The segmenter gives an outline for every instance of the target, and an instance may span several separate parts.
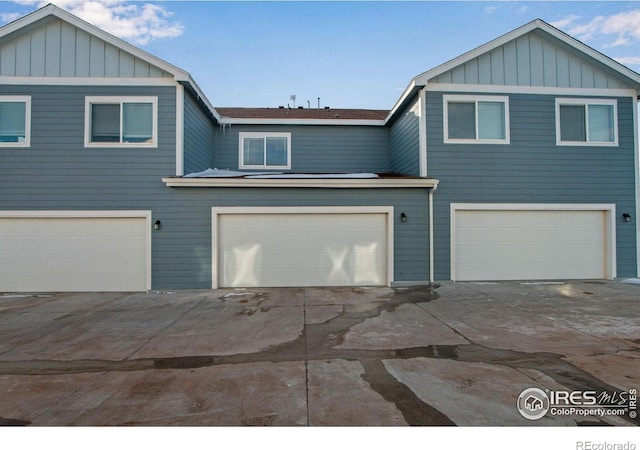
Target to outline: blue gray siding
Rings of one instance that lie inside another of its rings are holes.
[[[634,102],[630,97],[618,99],[619,147],[574,146],[557,146],[555,134],[555,97],[550,95],[510,95],[511,145],[457,144],[443,144],[442,93],[428,92],[427,113],[428,161],[429,175],[440,180],[439,188],[435,195],[434,226],[435,237],[436,279],[450,279],[450,202],[515,203],[615,203],[617,211],[617,261],[618,277],[636,276],[636,250],[635,223],[624,223],[620,215],[626,212],[636,219],[635,196],[633,117]]]
[[[253,188],[164,188],[168,191],[163,196],[163,208],[154,211],[154,219],[162,219],[162,230],[154,233],[154,252],[153,283],[154,289],[211,288],[211,206],[358,206],[362,205],[383,206],[392,205],[395,209],[395,281],[428,281],[428,221],[426,205],[428,200],[426,189],[317,189]],[[403,211],[409,219],[406,223],[401,223],[398,216]]]
[[[152,210],[152,221],[162,220],[162,230],[152,232],[152,289],[211,288],[211,206],[276,206],[317,205],[325,206],[390,205],[395,207],[395,280],[400,281],[425,281],[428,277],[428,242],[427,189],[367,189],[169,188],[160,180],[175,173],[175,130],[176,92],[175,87],[1,86],[0,94],[32,95],[32,146],[28,148],[0,148],[0,210]],[[159,148],[84,148],[84,99],[85,95],[157,95],[159,111]],[[372,164],[367,157],[344,170],[386,170],[386,129],[380,128],[372,132],[383,142],[359,147],[363,151],[376,147]],[[405,224],[397,220],[402,211],[410,218]],[[325,165],[326,170],[337,170],[335,166]],[[237,131],[234,146],[237,155]],[[348,137],[348,129],[342,134]]]
[[[210,118],[206,116],[203,110],[189,94],[185,92],[184,113],[184,174],[203,171],[214,166],[214,147],[216,127]]]
[[[416,176],[420,176],[419,157],[419,118],[418,114],[419,100],[418,98],[404,108],[390,126],[390,146],[389,150],[390,154],[390,171],[396,173]]]
[[[267,125],[263,126],[253,125],[233,125],[219,132],[216,138],[215,168],[237,170],[239,166],[239,132],[291,132],[291,171],[324,173],[331,172],[389,172],[388,143],[388,129],[384,127],[362,126],[299,126]]]
[[[592,88],[624,88],[628,86],[600,64],[595,62],[589,63],[583,54],[541,31],[536,31],[522,36],[446,72],[429,81],[429,83],[451,83],[497,85],[543,86],[552,87]]]

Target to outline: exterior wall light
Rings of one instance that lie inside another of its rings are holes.
[[[160,230],[161,228],[161,222],[160,220],[156,220],[154,223],[154,230]]]
[[[631,221],[631,217],[630,214],[626,213],[625,213],[623,214],[622,215],[622,216],[625,222],[629,222]]]
[[[407,223],[407,216],[404,212],[400,214],[400,218],[401,222],[405,223],[406,221]]]

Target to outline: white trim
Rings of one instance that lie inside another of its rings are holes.
[[[158,148],[158,97],[152,96],[85,96],[85,115],[84,148]],[[152,137],[151,142],[147,143],[95,142],[91,142],[91,104],[119,104],[121,108],[120,113],[120,133],[122,138],[122,122],[123,118],[122,111],[122,105],[126,103],[152,103]]]
[[[219,241],[219,219],[220,215],[239,214],[319,214],[323,215],[330,214],[387,214],[387,286],[394,282],[394,206],[336,206],[270,207],[266,206],[264,207],[212,207],[212,289],[218,289],[219,285],[218,274],[219,274],[218,265],[219,253],[218,255]]]
[[[284,169],[286,170],[291,169],[291,132],[239,132],[239,169]],[[284,165],[267,165],[265,160],[265,165],[248,165],[244,163],[244,138],[262,138],[265,142],[263,150],[264,152],[264,156],[266,159],[266,138],[270,137],[281,138],[285,138],[287,143],[287,163]]]
[[[152,210],[40,210],[0,210],[0,218],[144,218],[146,223],[145,241],[146,251],[146,277],[145,281],[147,290],[151,289],[151,272],[152,255],[151,249],[152,241],[151,236]]]
[[[335,179],[328,178],[314,179],[295,178],[287,179],[225,178],[190,178],[166,177],[161,180],[169,187],[260,187],[313,188],[435,188],[438,184],[438,179],[420,178],[395,178],[347,179],[343,178]]]
[[[547,204],[533,203],[529,204],[525,203],[450,203],[450,276],[452,281],[456,281],[455,264],[455,250],[456,246],[455,237],[456,212],[464,210],[469,211],[602,211],[606,213],[606,217],[605,221],[606,231],[605,241],[607,254],[605,260],[605,274],[608,279],[614,279],[617,275],[616,246],[616,204],[567,204],[551,203]]]
[[[541,94],[563,96],[602,97],[635,97],[636,90],[630,89],[583,88],[555,87],[529,86],[493,85],[468,84],[434,83],[424,87],[428,91],[485,94]]]
[[[420,176],[423,177],[428,177],[427,166],[427,137],[426,114],[426,92],[423,88],[419,93],[418,106],[419,104],[418,113],[418,118],[419,122],[418,126],[419,140],[419,154]]]
[[[17,148],[15,147],[25,148],[30,147],[31,141],[31,96],[5,95],[0,95],[0,103],[8,102],[23,103],[25,104],[25,140],[22,142],[0,142],[0,147],[5,148]]]
[[[341,125],[364,126],[385,126],[385,120],[361,119],[290,119],[286,118],[280,119],[256,118],[232,118],[222,116],[219,123],[233,125],[238,124],[269,125]]]
[[[506,145],[510,143],[510,125],[509,102],[509,96],[466,95],[455,95],[445,94],[443,97],[443,129],[444,143],[451,144],[493,144]],[[456,102],[474,103],[475,107],[475,131],[476,135],[475,139],[461,139],[449,138],[448,117],[448,104]],[[483,101],[497,103],[502,103],[504,106],[504,115],[505,139],[481,139],[478,137],[479,133],[479,123],[478,104]]]
[[[634,219],[636,224],[636,257],[637,275],[640,279],[640,217],[639,219],[638,214],[640,203],[640,135],[640,123],[638,120],[638,109],[640,105],[639,99],[640,91],[636,91],[636,101],[633,105],[632,118],[634,133],[634,160],[635,182],[635,215]]]
[[[86,77],[27,77],[5,76],[0,76],[0,84],[7,85],[52,85],[56,86],[60,85],[64,86],[68,85],[73,86],[173,86],[177,84],[173,78],[108,78],[98,77],[94,78]]]
[[[178,84],[176,87],[176,176],[182,176],[184,173],[184,111],[185,106],[184,87]]]
[[[559,97],[555,99],[555,109],[556,141],[556,146],[595,146],[618,147],[618,124],[617,99],[576,98],[572,98]],[[604,105],[613,107],[613,122],[614,140],[610,142],[589,141],[589,105]],[[561,141],[561,130],[560,107],[563,105],[585,106],[585,127],[586,141]]]

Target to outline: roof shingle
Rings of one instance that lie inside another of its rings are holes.
[[[350,109],[336,109],[330,108],[320,109],[296,108],[298,109],[280,108],[253,108],[231,107],[221,107],[216,109],[221,116],[236,119],[304,119],[327,120],[343,119],[344,120],[384,120],[387,116],[390,110]]]

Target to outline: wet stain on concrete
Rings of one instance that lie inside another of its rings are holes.
[[[388,402],[393,403],[402,414],[408,425],[415,426],[454,426],[455,424],[445,415],[433,407],[419,399],[405,384],[400,382],[387,371],[382,361],[378,359],[361,359],[360,362],[364,368],[365,372],[361,377],[365,381]]]
[[[184,357],[162,358],[154,359],[153,363],[153,367],[157,369],[189,369],[205,367],[214,365],[214,358],[211,356],[186,356]]]
[[[27,426],[31,424],[31,422],[24,420],[18,419],[4,418],[0,417],[0,426]]]

